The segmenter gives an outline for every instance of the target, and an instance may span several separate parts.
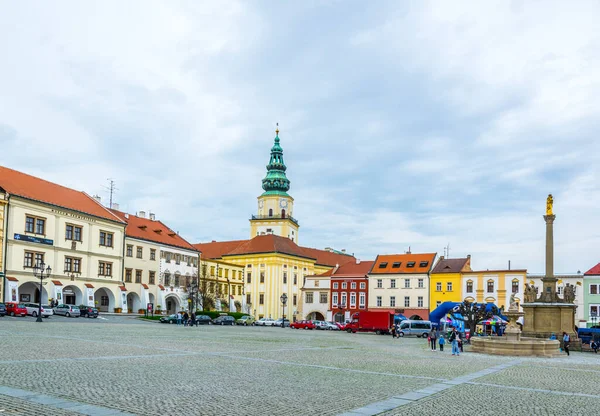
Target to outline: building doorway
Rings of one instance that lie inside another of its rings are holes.
[[[71,285],[65,287],[62,291],[63,303],[69,305],[78,305],[83,303],[83,295],[81,291],[78,287]]]
[[[94,303],[100,312],[112,312],[115,307],[115,300],[114,296],[110,290],[105,288],[99,288],[94,294]]]
[[[180,304],[179,300],[176,295],[170,295],[165,298],[166,305],[166,309],[168,314],[172,314],[177,313],[180,309]]]
[[[127,295],[127,303],[128,313],[136,313],[139,309],[143,309],[140,298],[135,292],[129,292]]]
[[[39,303],[40,299],[39,284],[32,282],[27,282],[19,286],[18,290],[19,296],[19,302],[23,302],[28,303],[28,302],[35,303]],[[43,288],[42,297],[42,304],[48,304],[48,296],[47,292],[45,288]]]

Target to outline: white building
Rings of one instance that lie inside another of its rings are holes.
[[[122,280],[122,257],[125,223],[89,195],[19,172],[0,166],[0,190],[8,202],[5,215],[6,249],[4,266],[5,280],[3,299],[7,301],[36,302],[41,298],[42,303],[49,303],[50,298],[64,304],[103,306],[108,310],[126,306]],[[33,265],[41,261],[52,268],[50,279],[45,279],[40,296],[39,281],[33,274]]]
[[[316,276],[307,276],[304,280],[304,285],[301,290],[303,302],[303,309],[300,314],[304,319],[333,321],[332,312],[330,305],[330,276]]]

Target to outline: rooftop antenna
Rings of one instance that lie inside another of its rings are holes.
[[[116,191],[119,188],[116,188],[115,183],[115,181],[111,178],[107,178],[107,179],[109,182],[109,186],[107,187],[102,187],[109,191],[109,204],[108,208],[112,209],[113,203],[113,195]]]
[[[448,245],[445,247],[444,248],[445,258],[449,258],[450,246],[449,242]]]

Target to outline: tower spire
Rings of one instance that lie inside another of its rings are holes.
[[[266,166],[267,170],[267,174],[262,181],[262,187],[265,191],[264,195],[284,195],[288,196],[287,193],[290,187],[290,182],[287,178],[285,173],[287,168],[284,162],[283,155],[283,150],[280,145],[279,130],[277,122],[276,135],[274,139],[274,143],[271,149],[271,154],[269,164]]]

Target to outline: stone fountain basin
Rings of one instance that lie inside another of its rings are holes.
[[[511,340],[506,337],[473,337],[471,340],[471,351],[475,352],[495,355],[514,356],[557,357],[563,355],[560,351],[560,342],[556,340],[522,337],[518,340]]]

